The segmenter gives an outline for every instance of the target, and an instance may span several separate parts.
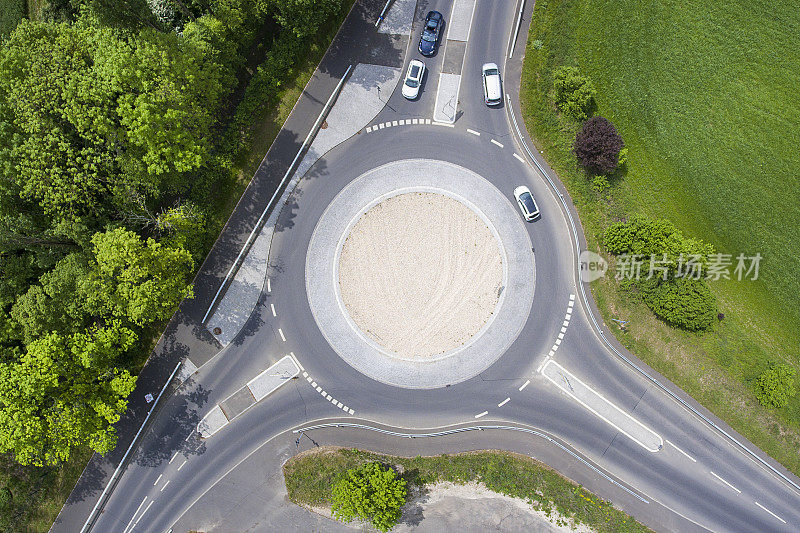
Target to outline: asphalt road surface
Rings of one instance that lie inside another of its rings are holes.
[[[94,531],[175,531],[206,528],[237,505],[235,501],[205,499],[264,450],[308,447],[310,441],[414,455],[486,448],[515,450],[540,458],[657,530],[764,531],[797,531],[800,526],[800,481],[701,408],[656,373],[645,370],[673,393],[669,393],[619,357],[599,333],[577,275],[576,240],[569,219],[576,216],[533,163],[515,132],[511,113],[520,121],[518,98],[520,65],[533,3],[527,6],[513,60],[507,60],[520,6],[516,1],[477,0],[467,43],[446,42],[447,26],[439,53],[426,61],[429,70],[419,100],[405,101],[398,86],[373,124],[410,120],[410,124],[362,132],[326,153],[300,182],[280,214],[270,253],[267,284],[258,307],[237,339],[164,399],[93,527]],[[436,389],[402,389],[371,380],[345,363],[330,346],[313,318],[306,295],[305,271],[306,251],[317,221],[333,198],[356,177],[382,164],[413,157],[451,162],[481,174],[512,201],[515,186],[528,185],[540,206],[542,218],[526,225],[536,258],[536,279],[533,306],[523,329],[500,359],[472,379]],[[200,439],[195,430],[199,419],[261,371],[290,352],[302,366],[304,373],[243,413],[210,438]],[[463,52],[462,78],[454,127],[412,123],[433,116],[440,69],[454,70]],[[544,362],[554,360],[570,374],[563,381],[578,380],[606,400],[587,407],[540,372]],[[497,62],[503,75],[504,104],[490,109],[484,104],[479,69],[484,62]],[[395,58],[398,67],[419,56],[416,45],[425,12],[435,8],[451,19],[452,0],[419,0],[407,54]],[[663,445],[654,452],[609,421],[613,408],[658,434]],[[382,2],[358,2],[346,31],[367,32]],[[308,429],[302,444],[296,446],[294,429],[334,422],[364,425],[409,435],[402,436],[351,427]],[[280,476],[277,451],[249,471],[254,476]],[[75,531],[89,513],[69,515],[66,509],[52,531]],[[467,428],[484,425],[485,430],[408,439],[443,428]],[[748,447],[749,452],[686,407],[677,395]],[[224,273],[235,255],[235,247],[229,246],[227,264],[218,250],[216,270]],[[334,65],[348,50],[334,45],[325,60]],[[95,490],[71,499],[94,504],[100,491]],[[358,47],[357,35],[344,35],[338,43]],[[353,409],[352,416],[330,402],[329,396]],[[264,531],[283,523],[277,514],[272,526],[261,523]],[[264,196],[271,192],[269,180],[263,180]],[[632,360],[637,361],[614,342],[613,347]],[[327,391],[324,397],[309,381]],[[197,299],[211,301],[202,290]]]

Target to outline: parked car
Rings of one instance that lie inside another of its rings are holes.
[[[418,97],[423,77],[426,69],[425,65],[422,61],[414,59],[409,64],[409,65],[402,89],[402,95],[407,99],[412,100]]]
[[[531,221],[538,217],[540,213],[535,201],[528,187],[524,186],[515,187],[513,194],[526,221]]]
[[[482,75],[484,94],[484,100],[487,105],[496,105],[502,103],[502,98],[501,81],[498,66],[493,63],[485,63],[482,67]]]
[[[420,53],[425,56],[432,56],[435,54],[444,20],[443,15],[437,11],[431,11],[426,15],[425,23],[418,47]]]

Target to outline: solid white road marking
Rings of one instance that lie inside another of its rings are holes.
[[[698,462],[694,458],[687,453],[681,449],[676,445],[670,441],[666,439],[665,438],[665,442],[666,442],[672,446],[681,453],[693,462]]]
[[[431,123],[434,125],[447,127],[454,128],[454,125],[452,124],[447,123],[443,122],[435,121]]]
[[[730,483],[712,471],[709,472],[716,478],[725,484],[738,493],[741,494],[741,490],[740,490]]]
[[[160,490],[160,492],[163,492],[165,488],[166,488],[170,481],[171,480],[167,480],[164,484]]]
[[[510,397],[508,397],[497,405],[499,406],[497,407],[501,407],[510,401]]]
[[[175,452],[171,459],[170,458],[169,464],[171,464],[177,456],[178,456],[179,452]]]
[[[504,146],[504,145],[492,138],[490,142],[494,144],[500,148],[503,148]]]
[[[475,416],[476,419],[480,418],[488,414],[488,411],[485,411],[481,413],[476,415]]]
[[[516,153],[513,153],[513,156],[520,161],[520,162],[525,163],[525,162],[524,158],[523,158]]]
[[[183,463],[177,468],[178,471],[182,469],[188,461],[188,459],[184,459]]]
[[[157,485],[161,478],[162,478],[163,474],[164,473],[160,474],[156,480],[153,485]]]
[[[480,132],[471,129],[467,129],[466,131],[471,134],[475,135],[476,136],[480,136]]]
[[[286,342],[286,337],[285,339],[284,333],[283,333],[281,328],[279,328],[278,331],[283,341]]]
[[[290,355],[294,360],[297,365],[300,369],[301,371],[305,372],[305,370],[304,368],[293,352],[290,352]]]
[[[647,426],[612,402],[553,360],[549,360],[542,370],[542,375],[562,391],[571,397],[587,409],[616,429],[649,451],[655,453],[663,448],[663,438]],[[646,437],[651,438],[652,442],[648,445],[621,426],[622,420],[628,425],[632,424],[645,432]],[[616,421],[606,417],[588,403],[591,399],[586,396],[592,397],[595,401],[601,401],[603,405],[611,409],[611,412],[616,414]],[[554,372],[561,376],[560,381],[548,374],[548,369],[551,365],[555,368]],[[573,382],[581,386],[577,389]],[[582,395],[578,395],[578,389],[582,391]]]
[[[273,317],[276,317],[276,312],[274,304],[271,303],[270,306],[271,306],[271,310]]]
[[[529,385],[530,381],[531,380],[526,380],[524,384],[521,386],[520,386],[518,390],[521,392],[522,391]]]
[[[762,505],[756,501],[754,503],[762,509],[780,521],[785,524],[787,522],[779,516]]]
[[[141,519],[146,513],[152,505],[154,502],[154,500],[151,500],[150,502],[136,521],[133,525],[133,527],[131,531],[136,528],[136,527]]]
[[[129,522],[123,531],[123,533],[127,532],[134,520],[139,511],[144,504],[147,499],[146,495],[140,504]]]

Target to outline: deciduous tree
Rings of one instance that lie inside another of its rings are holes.
[[[619,163],[619,154],[624,145],[623,140],[612,123],[602,116],[595,116],[586,121],[577,135],[574,145],[574,151],[579,162],[590,172],[598,174],[606,174],[616,169]]]

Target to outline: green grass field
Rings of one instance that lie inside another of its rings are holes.
[[[525,500],[549,514],[554,510],[565,518],[570,518],[575,522],[589,526],[592,531],[621,533],[630,532],[644,532],[651,531],[623,512],[541,463],[528,457],[507,452],[491,451],[468,452],[460,454],[409,458],[377,454],[360,450],[326,447],[305,452],[287,462],[283,470],[289,499],[298,504],[312,506],[329,506],[333,484],[340,473],[368,462],[378,462],[395,468],[406,481],[410,493],[427,485],[439,482],[465,483],[481,482],[491,491]]]
[[[632,320],[628,332],[620,332],[620,341],[796,473],[800,471],[800,396],[783,409],[771,412],[757,405],[751,383],[770,360],[800,364],[800,268],[800,103],[796,95],[800,82],[800,12],[790,3],[744,0],[540,0],[536,5],[524,67],[522,95],[527,127],[574,197],[591,247],[598,246],[598,235],[610,221],[636,213],[668,218],[689,236],[702,238],[722,253],[763,255],[758,282],[710,282],[725,318],[713,331],[699,336],[677,331],[656,320],[637,298],[623,292],[616,283],[605,279],[592,287],[606,320],[614,317]],[[576,126],[560,120],[547,95],[552,86],[551,70],[560,65],[574,65],[590,76],[597,88],[597,112],[616,124],[630,152],[627,172],[606,194],[595,193],[570,152]]]

